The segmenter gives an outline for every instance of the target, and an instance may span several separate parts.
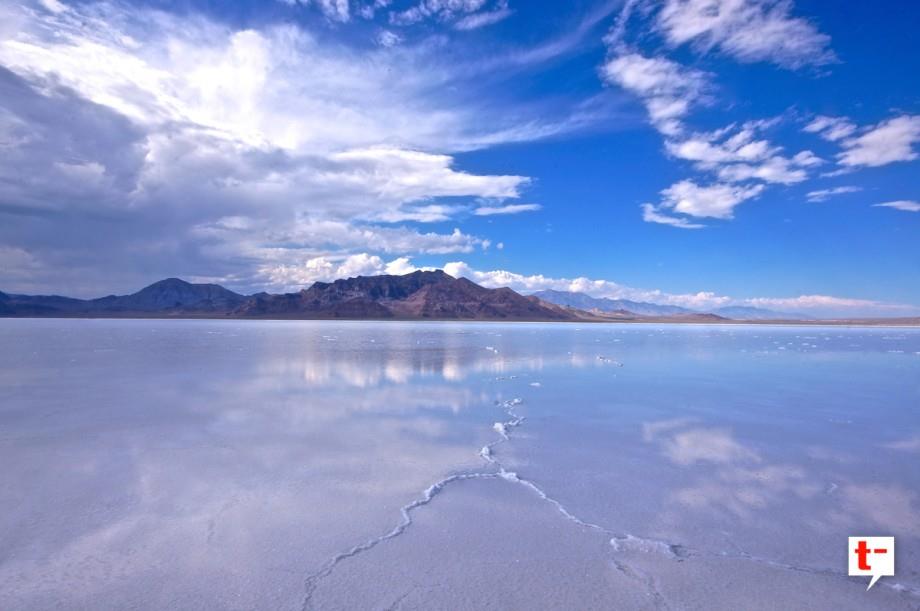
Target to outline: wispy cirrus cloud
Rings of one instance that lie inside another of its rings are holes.
[[[526,212],[537,211],[543,208],[538,204],[510,204],[501,206],[480,206],[473,210],[474,215],[480,216],[511,215]]]
[[[860,186],[849,185],[825,189],[811,191],[806,194],[807,200],[811,202],[823,202],[837,195],[847,194],[859,192],[863,190]]]
[[[920,202],[909,200],[896,200],[898,201],[893,201],[875,204],[874,207],[883,207],[908,212],[920,212]]]
[[[658,206],[648,203],[641,204],[642,213],[642,217],[645,222],[661,224],[672,226],[685,229],[700,229],[706,226],[702,224],[692,222],[685,218],[673,216],[661,212]]]
[[[822,115],[818,116],[802,129],[806,132],[819,134],[823,138],[830,141],[835,142],[850,136],[857,131],[857,126],[851,122],[848,118],[842,117],[831,117]]]

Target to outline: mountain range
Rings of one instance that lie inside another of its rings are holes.
[[[319,282],[297,293],[242,295],[215,284],[193,284],[174,277],[159,281],[133,294],[84,300],[54,295],[41,296],[0,293],[0,317],[204,317],[322,319],[348,318],[353,319],[436,319],[568,321],[594,318],[590,314],[582,313],[531,297],[525,297],[508,288],[488,289],[463,278],[454,278],[438,270],[414,272],[403,276],[387,275],[341,279],[331,283]]]
[[[620,313],[626,312],[645,317],[675,317],[707,314],[734,320],[801,320],[806,318],[801,315],[745,306],[729,306],[703,311],[698,311],[671,305],[665,305],[621,299],[595,298],[583,293],[551,290],[538,291],[532,295],[542,300],[562,306],[578,309],[599,314]]]
[[[612,322],[672,322],[717,323],[773,321],[808,324],[809,319],[797,315],[751,307],[735,306],[700,312],[676,306],[617,299],[595,298],[581,293],[558,291],[541,291],[529,296],[522,295],[509,288],[485,288],[465,278],[454,278],[439,269],[400,275],[363,276],[318,283],[294,293],[242,295],[215,284],[190,283],[177,278],[161,280],[129,295],[111,295],[94,299],[80,299],[55,295],[31,295],[0,293],[0,317],[197,318],[469,320]],[[822,320],[821,324],[919,324],[918,318]]]

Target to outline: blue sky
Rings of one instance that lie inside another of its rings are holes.
[[[0,20],[0,289],[16,292],[59,292],[82,296],[128,292],[166,275],[220,283],[245,292],[295,290],[320,279],[438,267],[489,286],[510,286],[523,292],[551,288],[701,308],[741,304],[819,315],[903,315],[920,313],[920,161],[920,54],[915,52],[920,6],[901,2],[848,3],[845,11],[820,1],[708,0],[525,2],[518,0],[324,0],[269,2],[43,2],[4,3]]]

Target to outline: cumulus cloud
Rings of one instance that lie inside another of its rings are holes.
[[[43,270],[28,286],[5,270],[0,276],[5,288],[65,290],[78,295],[108,292],[160,275],[182,274],[227,279],[240,289],[271,287],[262,270],[327,255],[344,256],[369,249],[388,256],[466,252],[487,247],[489,240],[462,232],[424,232],[392,223],[449,221],[484,199],[501,206],[513,205],[530,182],[526,176],[477,174],[458,168],[452,153],[477,147],[544,136],[564,128],[531,121],[509,121],[469,99],[450,95],[463,77],[423,45],[355,51],[346,46],[326,44],[308,30],[288,24],[238,30],[191,12],[183,16],[106,2],[68,6],[58,12],[20,5],[4,9],[17,25],[0,36],[0,215],[0,242],[29,254]],[[348,2],[310,2],[340,21],[348,15]],[[110,236],[87,250],[87,238],[100,235]]]
[[[916,160],[918,156],[913,146],[920,141],[920,115],[903,115],[882,122],[864,131],[859,135],[843,139],[841,143],[844,150],[838,156],[839,163],[844,166],[859,166],[876,167],[895,162]]]
[[[885,207],[908,212],[920,212],[920,202],[905,200],[900,200],[883,203],[874,204],[875,207]]]
[[[657,26],[671,46],[679,46],[688,43],[703,51],[718,50],[742,62],[768,61],[783,67],[794,69],[810,65],[822,65],[837,61],[829,47],[830,39],[806,19],[792,16],[792,0],[667,0],[658,13]]]
[[[537,211],[542,208],[539,204],[510,204],[501,206],[479,206],[474,211],[474,215],[481,216],[508,215],[518,214],[524,212]]]
[[[636,95],[643,100],[653,125],[664,134],[673,136],[679,134],[682,130],[681,120],[690,110],[692,106],[705,100],[708,78],[706,73],[684,67],[677,63],[662,57],[648,57],[633,52],[617,54],[607,60],[601,70],[604,81],[610,84],[615,84]]]
[[[809,202],[822,202],[827,200],[834,196],[839,195],[853,193],[862,191],[862,188],[855,186],[849,185],[825,189],[815,190],[807,193],[806,197]]]
[[[757,131],[770,126],[772,122],[747,122],[739,128],[732,126],[711,133],[695,134],[682,140],[670,139],[666,141],[666,147],[671,156],[694,162],[698,169],[716,172],[720,180],[730,182],[758,180],[768,183],[793,184],[808,179],[807,169],[823,162],[809,150],[802,151],[790,158],[782,155],[783,148],[757,136]]]
[[[661,206],[679,213],[695,217],[704,217],[722,219],[732,219],[734,208],[745,201],[757,197],[763,190],[763,185],[738,186],[718,183],[706,186],[699,185],[691,180],[682,180],[663,190]]]

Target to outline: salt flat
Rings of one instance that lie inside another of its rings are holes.
[[[914,329],[733,326],[102,320],[0,320],[0,568],[0,609],[90,608],[367,609],[385,608],[914,609],[920,602],[920,431],[920,331]],[[898,541],[897,574],[865,593],[866,580],[846,577],[846,537],[856,535],[894,535]]]

